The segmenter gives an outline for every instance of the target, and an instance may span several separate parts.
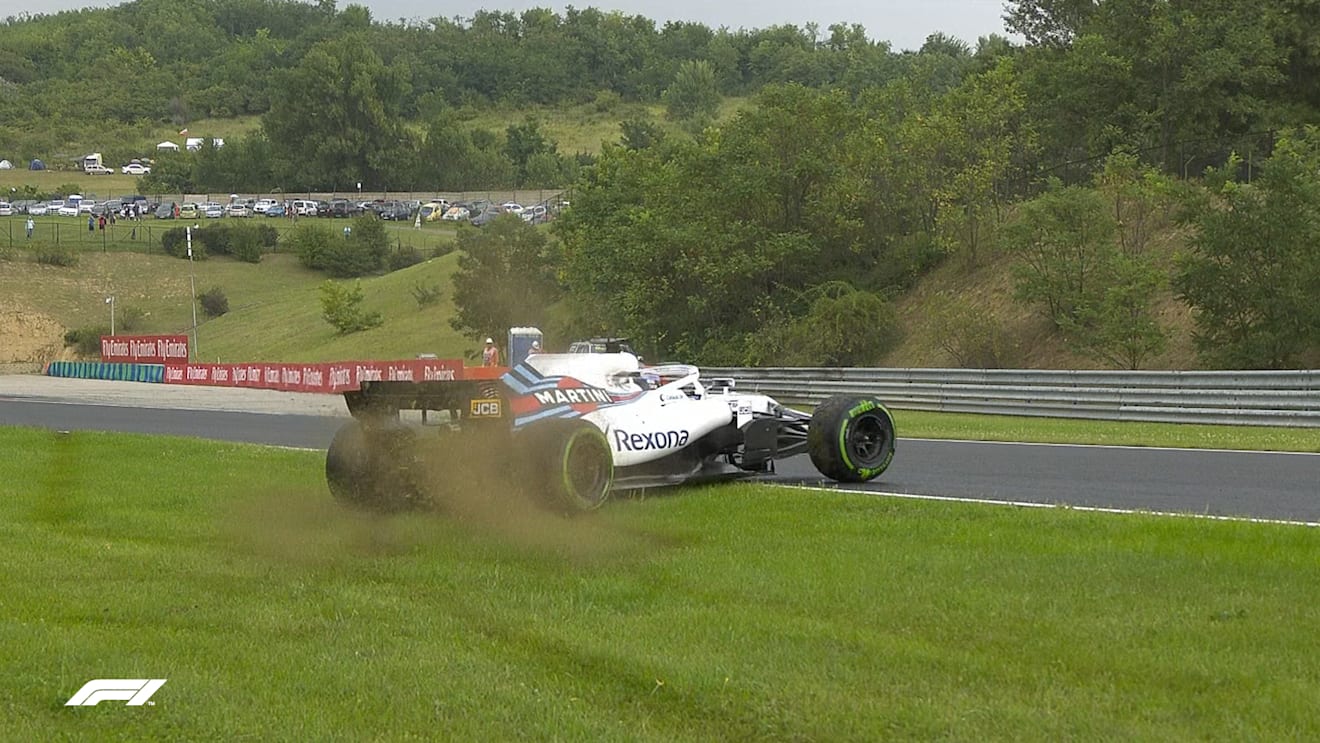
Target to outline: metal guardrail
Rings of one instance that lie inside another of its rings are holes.
[[[896,409],[1132,421],[1309,427],[1320,427],[1320,370],[1286,371],[1068,371],[846,368],[702,368],[703,376],[732,377],[741,391],[760,391],[784,402],[817,403],[834,394],[874,394]]]

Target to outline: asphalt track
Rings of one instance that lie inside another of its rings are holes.
[[[846,488],[877,493],[1016,503],[1159,512],[1320,523],[1320,455],[1280,453],[900,439],[892,466],[875,482]],[[0,425],[34,426],[59,430],[96,430],[191,436],[241,442],[324,449],[345,419],[340,416],[173,409],[103,404],[0,394]],[[822,480],[804,455],[778,462],[776,473],[762,479],[775,483],[839,487]]]

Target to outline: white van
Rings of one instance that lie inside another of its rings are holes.
[[[295,200],[291,202],[291,208],[294,214],[298,216],[316,216],[317,210],[317,202],[312,200]]]

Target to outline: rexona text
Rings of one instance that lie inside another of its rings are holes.
[[[613,429],[615,449],[619,451],[639,451],[678,448],[686,445],[689,440],[689,431],[685,430],[637,433],[632,433],[619,429]]]

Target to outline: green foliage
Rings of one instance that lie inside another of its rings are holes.
[[[416,264],[422,262],[424,258],[420,250],[411,245],[397,247],[389,252],[387,260],[387,270],[392,271],[400,270]]]
[[[845,282],[832,282],[813,289],[815,298],[806,314],[798,318],[785,318],[769,324],[749,339],[746,361],[754,365],[839,367],[862,366],[872,362],[895,345],[901,337],[895,309],[887,299],[874,293],[858,291]]]
[[[1097,304],[1109,279],[1108,268],[1113,254],[1116,225],[1099,193],[1082,187],[1057,187],[1021,206],[1015,218],[1005,226],[1001,236],[1003,247],[1018,257],[1020,262],[1015,266],[1016,296],[1020,300],[1041,306],[1049,319],[1061,327],[1073,321],[1080,308]]]
[[[211,317],[218,317],[225,314],[229,311],[229,304],[227,296],[221,287],[215,285],[196,297],[205,314]]]
[[[460,230],[457,245],[459,251],[458,270],[453,276],[455,315],[450,321],[452,328],[472,337],[501,334],[513,326],[542,326],[547,308],[559,298],[560,290],[555,276],[556,256],[544,232],[512,215],[502,215],[483,227]]]
[[[1074,315],[1065,319],[1062,326],[1072,347],[1119,368],[1132,370],[1139,369],[1152,357],[1162,352],[1167,344],[1167,334],[1153,314],[1151,307],[1155,294],[1165,286],[1166,278],[1163,272],[1142,258],[1121,255],[1114,258],[1108,267],[1109,281],[1093,304],[1081,305]]]
[[[1320,346],[1320,254],[1315,247],[1320,244],[1320,132],[1310,128],[1282,137],[1272,157],[1265,163],[1259,178],[1247,185],[1226,180],[1220,192],[1195,194],[1187,202],[1183,220],[1195,230],[1191,252],[1182,257],[1173,286],[1196,311],[1197,347],[1210,364],[1233,368],[1287,368],[1295,366],[1304,351]],[[1237,164],[1231,160],[1226,170]]]
[[[274,227],[264,224],[251,224],[239,222],[230,224],[212,224],[192,229],[192,259],[205,260],[210,255],[229,255],[244,262],[259,263],[264,250],[274,249],[279,239],[279,233]],[[168,230],[162,235],[162,248],[166,254],[181,258],[188,258],[187,227],[176,227]]]
[[[78,355],[84,357],[99,357],[101,352],[100,341],[101,336],[110,335],[110,327],[102,325],[97,325],[73,329],[66,332],[63,337],[65,345],[73,347]]]
[[[438,304],[443,297],[443,293],[439,284],[432,284],[428,285],[416,284],[411,290],[419,309],[421,309]]]
[[[79,262],[79,256],[73,248],[66,245],[61,245],[44,243],[34,246],[34,257],[39,264],[61,267],[76,267]]]
[[[308,221],[303,221],[284,234],[280,241],[287,249],[296,254],[303,265],[314,270],[325,270],[324,258],[335,237],[333,231],[328,227]]]
[[[348,233],[337,234],[331,229],[314,223],[304,222],[286,233],[283,242],[298,255],[303,265],[316,270],[322,270],[332,277],[345,278],[365,276],[382,270],[389,252],[389,239],[380,220],[373,215],[365,214],[354,218],[348,226]]]
[[[411,141],[401,119],[409,86],[405,69],[386,64],[372,47],[368,34],[359,32],[320,42],[311,48],[296,66],[275,76],[280,95],[272,99],[270,111],[263,117],[263,131],[285,164],[293,165],[283,171],[289,188],[344,187],[359,182],[372,191],[389,184],[389,175],[409,160]]]
[[[344,335],[377,327],[384,323],[380,312],[368,312],[362,306],[364,297],[360,282],[355,282],[351,288],[345,283],[326,280],[319,289],[323,319],[337,330],[339,334]]]
[[[707,60],[688,60],[680,64],[672,84],[664,91],[663,100],[669,117],[673,120],[683,122],[698,130],[713,121],[721,100],[712,65]]]
[[[140,330],[142,326],[142,322],[146,316],[146,312],[138,306],[126,305],[117,310],[116,315],[116,330],[121,333],[131,333]]]
[[[932,339],[949,357],[955,366],[961,368],[1004,368],[1011,365],[1012,351],[1010,341],[1001,323],[989,313],[956,295],[942,294],[932,304]]]

